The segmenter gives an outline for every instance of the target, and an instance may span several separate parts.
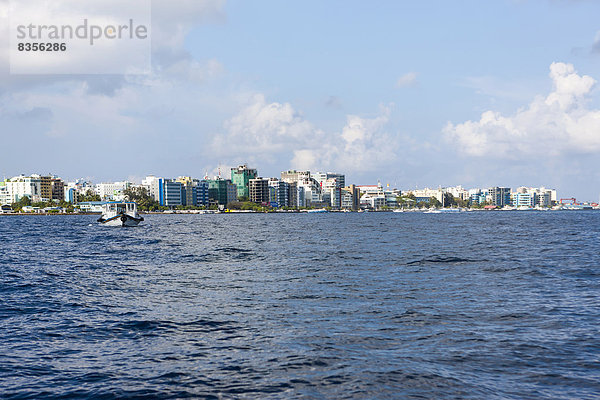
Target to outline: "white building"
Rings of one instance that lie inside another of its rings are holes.
[[[432,196],[433,197],[436,198],[441,204],[443,200],[443,196],[444,192],[442,188],[434,189],[427,188],[423,189],[416,189],[405,193],[413,194],[417,202],[428,202]]]
[[[337,180],[340,179],[335,177],[331,177],[321,182],[322,200],[327,203],[332,207],[337,209],[341,207],[342,187]]]
[[[524,196],[517,196],[525,194],[531,195],[532,201],[532,206],[549,207],[551,206],[553,201],[556,202],[557,195],[556,190],[552,189],[547,189],[543,187],[539,188],[525,187],[519,187],[513,195],[515,199],[518,199],[516,203],[513,202],[514,205],[521,205]]]
[[[29,197],[33,203],[41,201],[41,178],[38,176],[34,176],[26,177],[22,175],[21,176],[15,177],[6,182],[6,188],[7,194],[4,195],[6,199],[10,200],[10,203],[16,202],[25,197]]]
[[[304,194],[304,203],[299,205],[301,207],[311,206],[311,204],[316,203],[322,203],[322,193],[321,188],[319,184],[315,179],[311,178],[301,178],[297,183],[299,189],[303,190]]]
[[[148,176],[142,180],[142,186],[146,188],[150,197],[156,201],[160,201],[163,196],[161,192],[162,188],[162,184],[161,181],[164,181],[164,178],[160,178],[153,176]]]
[[[125,181],[123,182],[105,183],[101,183],[96,185],[96,192],[102,200],[111,200],[120,201],[124,200],[123,191],[127,189],[131,186],[130,182]]]
[[[337,188],[341,188],[345,187],[345,175],[343,174],[329,172],[325,173],[321,172],[311,173],[311,177],[317,181],[322,187],[327,180],[335,180],[337,183]]]
[[[460,186],[444,188],[442,190],[446,193],[450,193],[454,198],[464,200],[469,200],[470,196],[470,193],[461,186],[459,185]]]
[[[376,185],[359,185],[355,186],[360,190],[360,203],[362,208],[368,207],[371,208],[380,208],[384,206],[395,208],[398,204],[396,199],[401,195],[401,191],[397,190],[385,189],[380,182]]]

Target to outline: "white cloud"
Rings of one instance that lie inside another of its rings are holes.
[[[390,108],[382,107],[378,116],[369,119],[354,115],[347,115],[346,125],[339,132],[327,133],[310,123],[288,103],[268,103],[263,95],[254,95],[240,112],[224,124],[225,132],[214,137],[211,148],[214,153],[235,162],[244,158],[249,161],[276,162],[289,163],[290,168],[315,170],[330,169],[342,170],[346,172],[372,170],[395,158],[398,144],[395,138],[383,131],[389,119]]]
[[[494,111],[485,111],[479,121],[468,121],[455,125],[449,122],[444,129],[445,138],[456,145],[460,151],[472,156],[486,156],[515,158],[530,155],[557,155],[567,152],[590,153],[600,152],[600,110],[588,109],[587,101],[596,82],[591,76],[578,76],[572,64],[552,63],[549,76],[553,79],[553,91],[545,97],[539,95],[526,107],[519,110],[512,116],[504,116]]]
[[[397,88],[401,88],[413,86],[416,84],[417,75],[418,74],[414,72],[410,72],[403,75],[397,80],[396,85]]]

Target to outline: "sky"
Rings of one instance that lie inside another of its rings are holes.
[[[85,178],[98,182],[125,180],[139,181],[148,174],[168,177],[228,174],[229,168],[245,162],[267,178],[289,169],[346,173],[346,182],[361,184],[383,183],[399,189],[463,185],[466,189],[492,186],[556,188],[559,196],[598,201],[600,194],[600,2],[592,0],[394,1],[315,0],[291,1],[271,0],[152,0],[152,63],[149,75],[10,75],[8,52],[8,0],[0,0],[0,176],[49,172],[69,180]]]

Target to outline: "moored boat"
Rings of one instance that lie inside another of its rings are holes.
[[[109,202],[104,205],[103,215],[96,221],[104,225],[111,226],[116,226],[129,227],[136,226],[145,219],[139,215],[137,211],[137,204],[134,202]]]

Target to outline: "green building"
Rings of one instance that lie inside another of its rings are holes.
[[[221,178],[217,178],[213,180],[208,180],[208,193],[209,203],[214,204],[222,205],[226,205],[231,202],[237,200],[237,192],[236,187],[231,180],[226,180]]]
[[[231,169],[231,180],[237,188],[237,199],[244,197],[249,199],[249,181],[256,178],[258,174],[256,169],[248,168],[246,164]]]

